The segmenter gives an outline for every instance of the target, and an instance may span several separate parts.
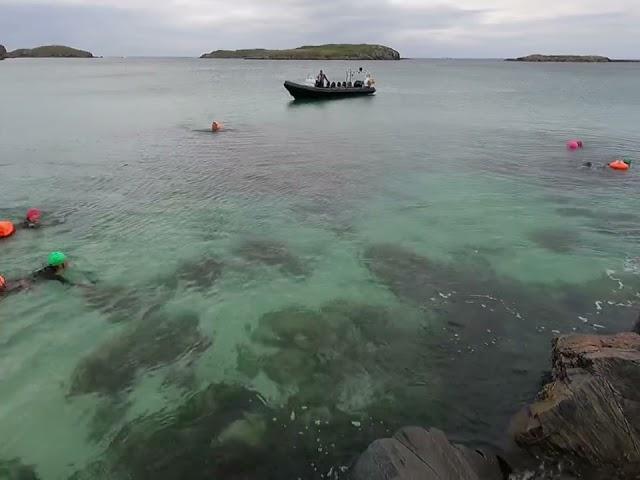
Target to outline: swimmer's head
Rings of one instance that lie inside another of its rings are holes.
[[[66,255],[64,253],[57,251],[51,252],[48,256],[47,265],[51,267],[60,268],[65,268],[67,263]]]
[[[0,275],[0,291],[3,291],[6,287],[6,281],[4,277]]]
[[[26,220],[30,223],[35,224],[39,223],[41,218],[41,213],[40,209],[32,208],[27,211],[26,218]]]
[[[593,166],[592,162],[586,162],[582,165],[589,168],[591,168]]]

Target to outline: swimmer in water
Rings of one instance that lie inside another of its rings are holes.
[[[41,210],[34,208],[28,210],[25,218],[21,225],[22,228],[27,229],[39,228],[41,225]]]
[[[595,168],[604,169],[608,166],[605,164],[594,165],[593,162],[589,161],[582,164],[582,167],[590,169]]]
[[[32,281],[51,280],[57,281],[63,284],[74,285],[74,283],[65,278],[63,274],[68,266],[68,262],[65,254],[58,251],[50,253],[47,260],[47,265],[43,268],[33,273],[31,276]]]
[[[5,296],[11,293],[16,293],[20,291],[24,290],[30,287],[30,283],[26,280],[7,281],[1,274],[0,276],[0,299]]]

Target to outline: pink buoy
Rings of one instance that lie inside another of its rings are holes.
[[[581,147],[581,142],[580,142],[576,140],[569,140],[571,141],[567,141],[566,145],[568,150],[576,150]]]

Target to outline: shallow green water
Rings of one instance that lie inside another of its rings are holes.
[[[240,478],[249,463],[257,478],[322,478],[333,478],[366,443],[409,422],[440,426],[462,441],[500,444],[511,414],[534,395],[549,361],[549,343],[556,331],[615,331],[629,327],[636,315],[639,281],[638,173],[580,168],[585,161],[601,164],[621,155],[640,161],[638,67],[634,65],[534,65],[463,61],[411,61],[366,64],[377,76],[379,92],[375,97],[318,104],[293,104],[280,84],[285,79],[300,79],[322,67],[335,79],[349,66],[343,63],[106,59],[90,61],[46,60],[5,61],[0,64],[0,216],[17,220],[31,205],[44,209],[47,227],[20,233],[1,243],[0,272],[11,280],[38,268],[49,251],[61,248],[73,258],[72,276],[99,280],[93,292],[46,284],[0,301],[0,459],[19,457],[46,479],[64,479],[81,470],[88,478]],[[199,402],[205,391],[213,397],[185,421],[185,401]],[[587,147],[579,152],[564,151],[565,139],[582,137]],[[223,120],[227,130],[215,135],[205,132],[212,119]],[[142,437],[125,435],[133,426],[141,425]],[[102,461],[103,477],[86,466]],[[139,459],[124,454],[134,441]],[[173,472],[156,466],[169,457]]]

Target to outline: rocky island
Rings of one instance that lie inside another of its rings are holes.
[[[91,52],[77,49],[65,46],[53,45],[43,46],[30,49],[19,49],[6,53],[6,58],[95,58]],[[2,53],[2,50],[0,50],[0,57]]]
[[[638,60],[629,60],[613,59],[604,56],[590,55],[550,55],[534,54],[527,56],[507,59],[504,61],[517,62],[545,62],[568,63],[605,63],[628,62],[635,62]]]
[[[199,58],[222,58],[274,60],[400,60],[399,52],[389,47],[380,45],[360,44],[328,44],[315,46],[302,46],[294,49],[278,50],[256,49],[232,50],[217,50],[204,54]]]
[[[6,48],[2,45],[0,45],[0,60],[2,60],[6,57],[7,53]]]

